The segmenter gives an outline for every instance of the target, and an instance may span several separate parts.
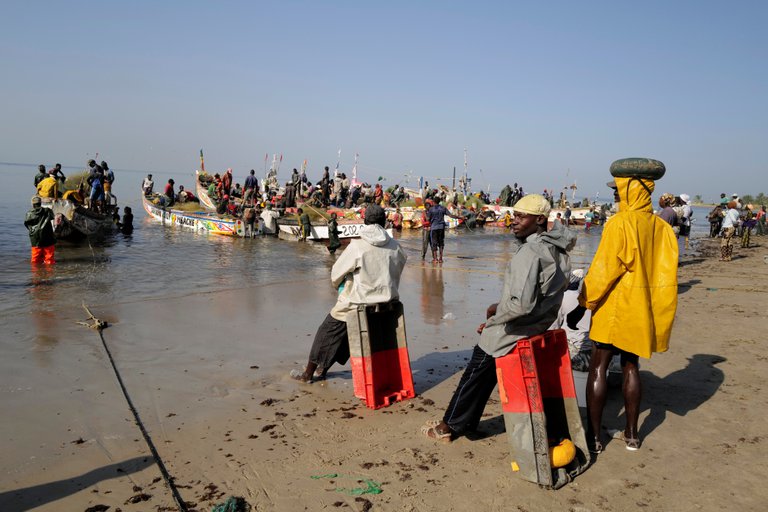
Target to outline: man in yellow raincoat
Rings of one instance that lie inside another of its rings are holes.
[[[568,325],[577,323],[585,307],[593,312],[590,337],[596,343],[591,358],[587,384],[588,426],[588,440],[594,453],[600,453],[603,448],[600,436],[602,415],[607,393],[607,368],[613,354],[620,354],[623,377],[623,390],[625,405],[626,428],[615,436],[623,440],[628,450],[639,450],[638,420],[641,396],[641,385],[638,367],[638,356],[650,359],[652,352],[666,352],[676,310],[678,249],[676,237],[668,223],[654,214],[651,197],[654,187],[652,179],[626,178],[615,178],[615,183],[609,183],[619,204],[619,212],[608,220],[604,228],[601,241],[583,284],[579,300],[582,310],[578,308],[568,316]]]

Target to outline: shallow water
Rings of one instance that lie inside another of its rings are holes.
[[[8,315],[28,315],[33,305],[36,312],[50,310],[65,305],[85,303],[104,305],[203,292],[242,288],[288,281],[327,282],[333,260],[321,243],[302,244],[269,238],[243,239],[201,234],[157,224],[143,212],[138,189],[145,172],[115,170],[116,178],[114,189],[121,207],[131,205],[135,218],[135,232],[130,236],[112,235],[103,240],[77,244],[59,243],[56,250],[57,263],[53,268],[34,271],[30,267],[28,238],[23,219],[34,191],[32,183],[37,166],[0,165],[4,186],[0,191],[0,253],[4,264],[0,272],[0,321]],[[446,261],[472,272],[488,273],[502,270],[511,250],[510,234],[498,229],[449,232],[446,237]],[[574,267],[587,265],[599,242],[601,230],[599,226],[588,234],[579,229],[579,239],[572,255]],[[409,264],[420,262],[421,232],[413,231],[396,234],[409,256]],[[177,185],[193,186],[194,173],[160,175],[155,172],[156,189],[172,175]],[[695,208],[694,235],[707,233],[706,208]],[[64,169],[68,175],[78,170]]]

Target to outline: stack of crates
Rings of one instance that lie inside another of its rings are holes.
[[[498,385],[504,418],[512,455],[512,469],[522,478],[548,488],[560,488],[586,469],[590,462],[588,447],[577,401],[565,331],[560,329],[549,331],[541,335],[519,340],[514,350],[506,356],[496,359]],[[550,463],[549,450],[552,439],[556,441],[568,438],[576,446],[576,458],[563,468],[553,468]]]
[[[365,401],[368,407],[375,409],[390,405],[395,402],[415,397],[411,368],[407,346],[403,305],[398,300],[386,303],[371,305],[361,305],[347,316],[347,323],[354,392],[355,396]]]

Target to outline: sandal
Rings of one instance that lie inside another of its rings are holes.
[[[298,381],[302,383],[311,384],[313,381],[312,377],[307,378],[304,371],[295,369],[291,370],[289,375],[291,379]]]
[[[433,439],[440,442],[447,443],[452,441],[452,432],[441,432],[437,430],[437,426],[443,422],[436,420],[428,420],[421,428],[421,434],[428,438]]]
[[[639,438],[632,438],[626,437],[624,431],[619,430],[612,433],[612,438],[618,440],[625,441],[626,449],[630,451],[635,451],[639,450],[641,444]]]
[[[594,454],[598,454],[602,453],[604,449],[604,445],[603,444],[598,438],[594,438],[590,444],[589,442],[589,452]]]

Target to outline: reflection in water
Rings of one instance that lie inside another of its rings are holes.
[[[35,344],[33,350],[40,365],[46,367],[51,363],[48,353],[54,347],[58,340],[53,309],[53,304],[55,297],[55,267],[48,265],[32,265],[31,269],[32,277],[28,291],[32,299],[30,314],[35,331],[34,338]]]
[[[438,266],[429,266],[425,264],[421,266],[422,274],[421,307],[423,319],[426,324],[437,325],[441,323],[444,315],[444,284],[443,280],[442,267]]]

